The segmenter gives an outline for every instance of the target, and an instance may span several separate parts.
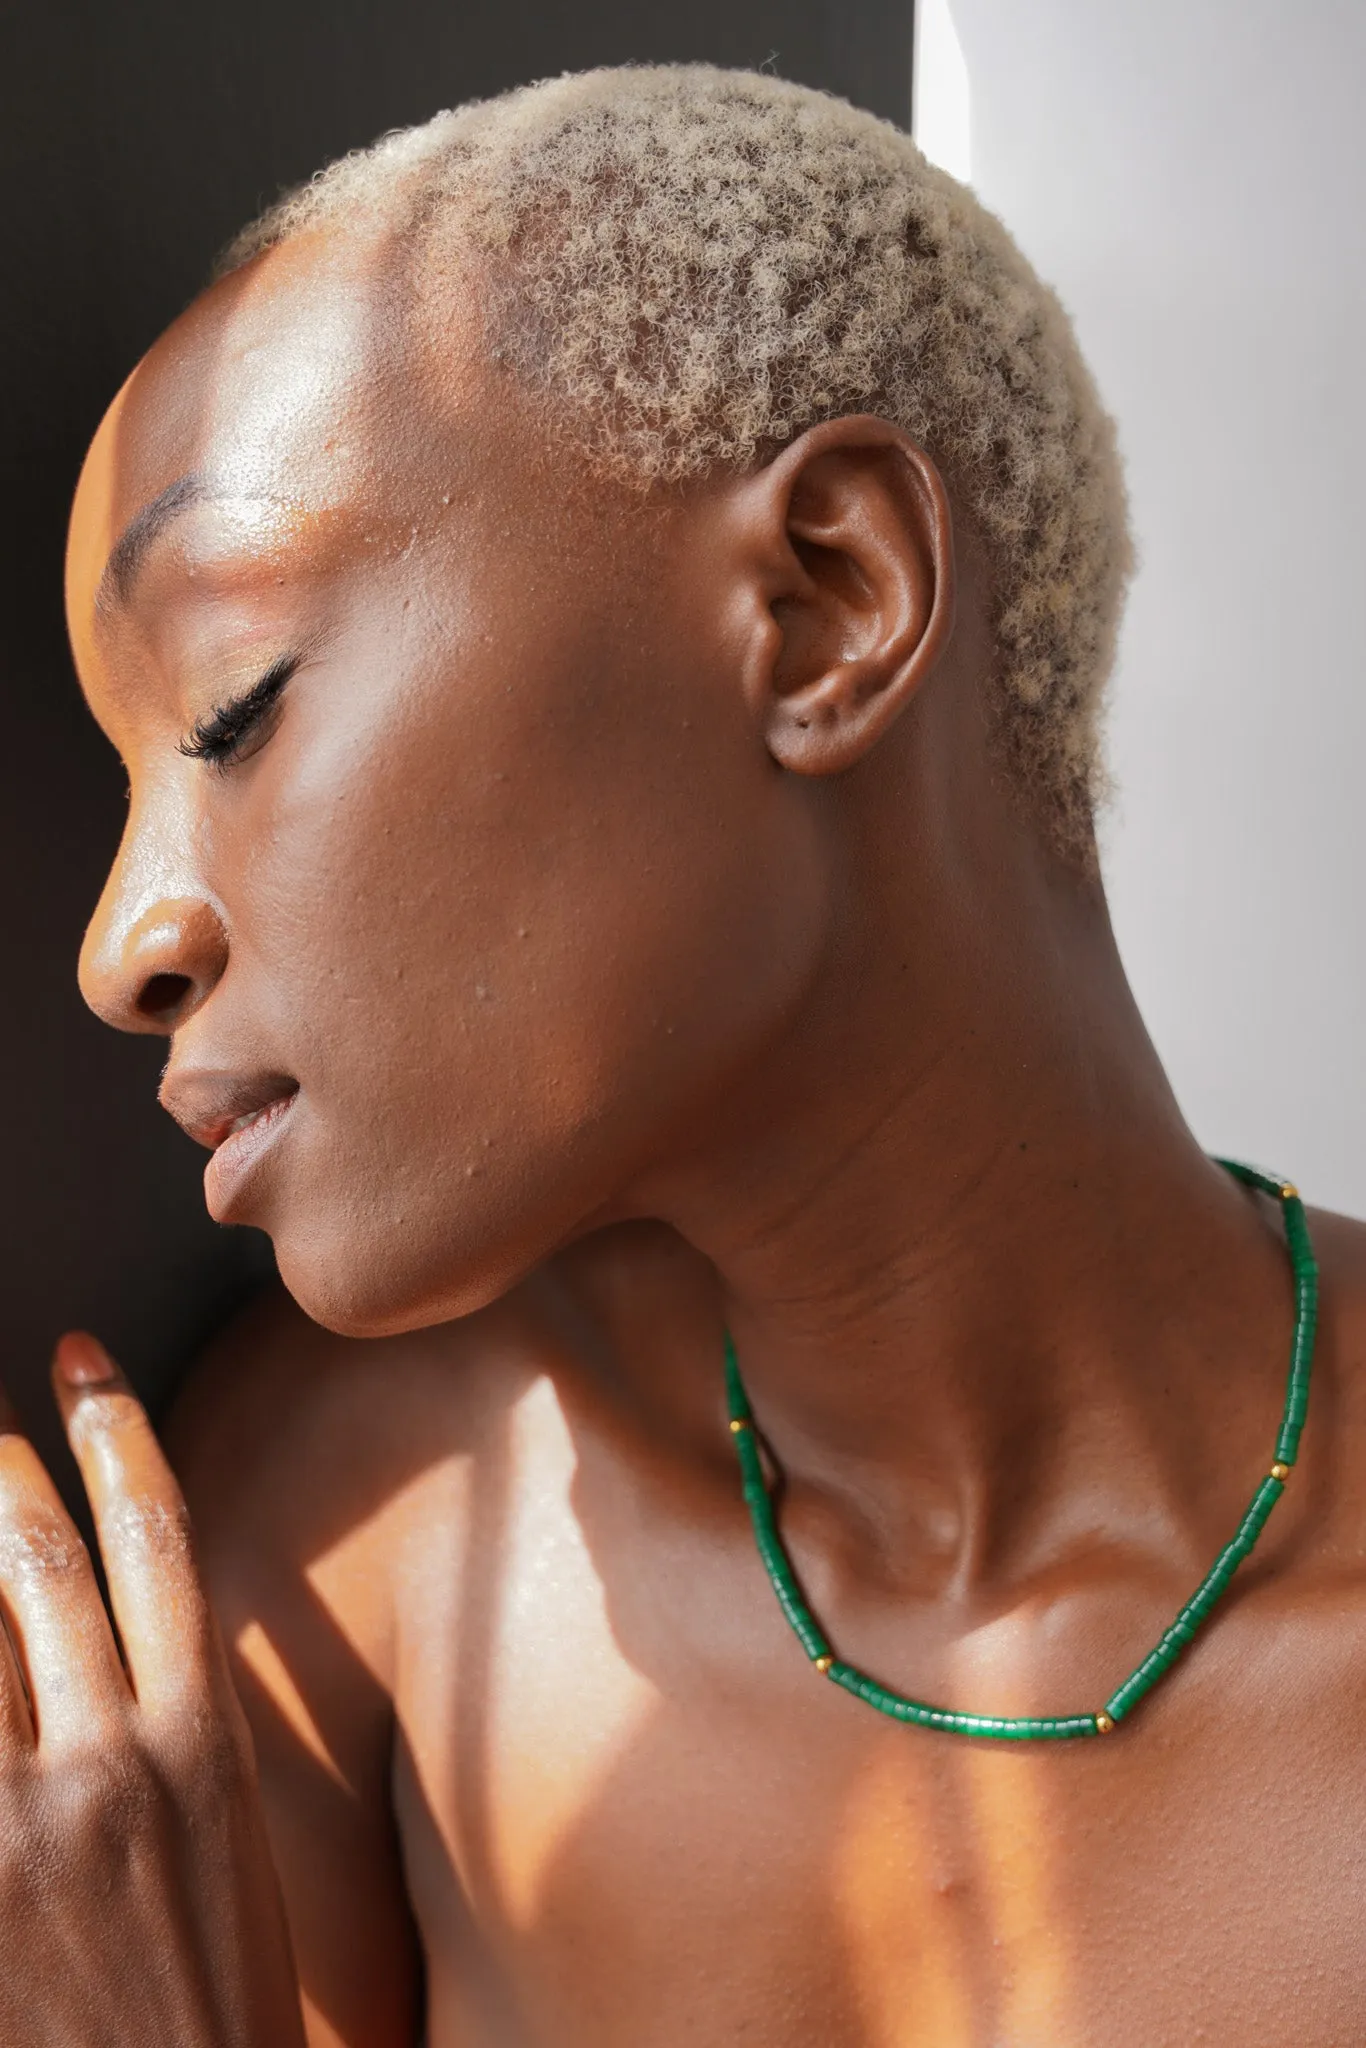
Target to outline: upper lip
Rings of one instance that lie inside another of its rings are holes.
[[[293,1078],[277,1073],[238,1074],[202,1069],[167,1070],[159,1090],[159,1101],[190,1137],[211,1150],[220,1146],[242,1119],[251,1117],[276,1102],[292,1098],[299,1085]]]

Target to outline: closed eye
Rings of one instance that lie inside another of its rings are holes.
[[[198,718],[189,734],[179,742],[179,753],[222,768],[256,750],[248,744],[254,737],[260,745],[268,735],[263,729],[266,720],[301,661],[299,655],[282,657],[248,690]]]

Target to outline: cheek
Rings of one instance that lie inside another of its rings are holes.
[[[282,1061],[301,1081],[308,1139],[271,1225],[286,1276],[313,1310],[344,1269],[360,1303],[326,1318],[357,1328],[357,1319],[457,1312],[489,1297],[621,1192],[683,1119],[699,1114],[792,1007],[811,973],[824,931],[824,894],[805,802],[742,727],[697,717],[697,680],[613,678],[602,650],[548,674],[524,661],[514,690],[467,673],[441,687],[395,690],[386,708],[305,736],[272,767],[281,783],[271,819],[241,850],[251,913],[240,934],[238,966],[268,1006]],[[314,1295],[287,1269],[305,1236]]]

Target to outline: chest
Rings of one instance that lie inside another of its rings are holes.
[[[734,2041],[784,2048],[816,2039],[838,2048],[1186,2048],[1195,2043],[1336,2048],[1366,2036],[1366,1792],[1340,1672],[1310,1687],[1276,1670],[1287,1644],[1266,1639],[1266,1669],[1232,1626],[1117,1738],[1074,1745],[1003,1749],[892,1725],[817,1679],[747,1591],[724,1598],[708,1558],[674,1554],[666,1571],[604,1573],[581,1521],[548,1511],[504,1526],[487,1573],[412,1617],[404,1673],[396,1799],[411,1894],[429,1966],[430,2048],[667,2048]]]

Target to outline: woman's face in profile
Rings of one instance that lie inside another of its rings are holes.
[[[655,508],[576,476],[571,457],[548,452],[529,400],[456,338],[437,374],[405,343],[384,251],[338,248],[304,237],[217,286],[164,337],[110,409],[89,454],[72,518],[68,605],[83,687],[130,777],[129,823],[83,950],[80,979],[90,1004],[116,1026],[172,1036],[162,1100],[214,1152],[205,1186],[214,1215],[269,1230],[288,1287],[317,1319],[358,1334],[436,1320],[489,1300],[556,1244],[630,1205],[630,1189],[665,1142],[695,1125],[796,999],[812,960],[822,892],[806,817],[748,726],[710,552],[707,493]]]

